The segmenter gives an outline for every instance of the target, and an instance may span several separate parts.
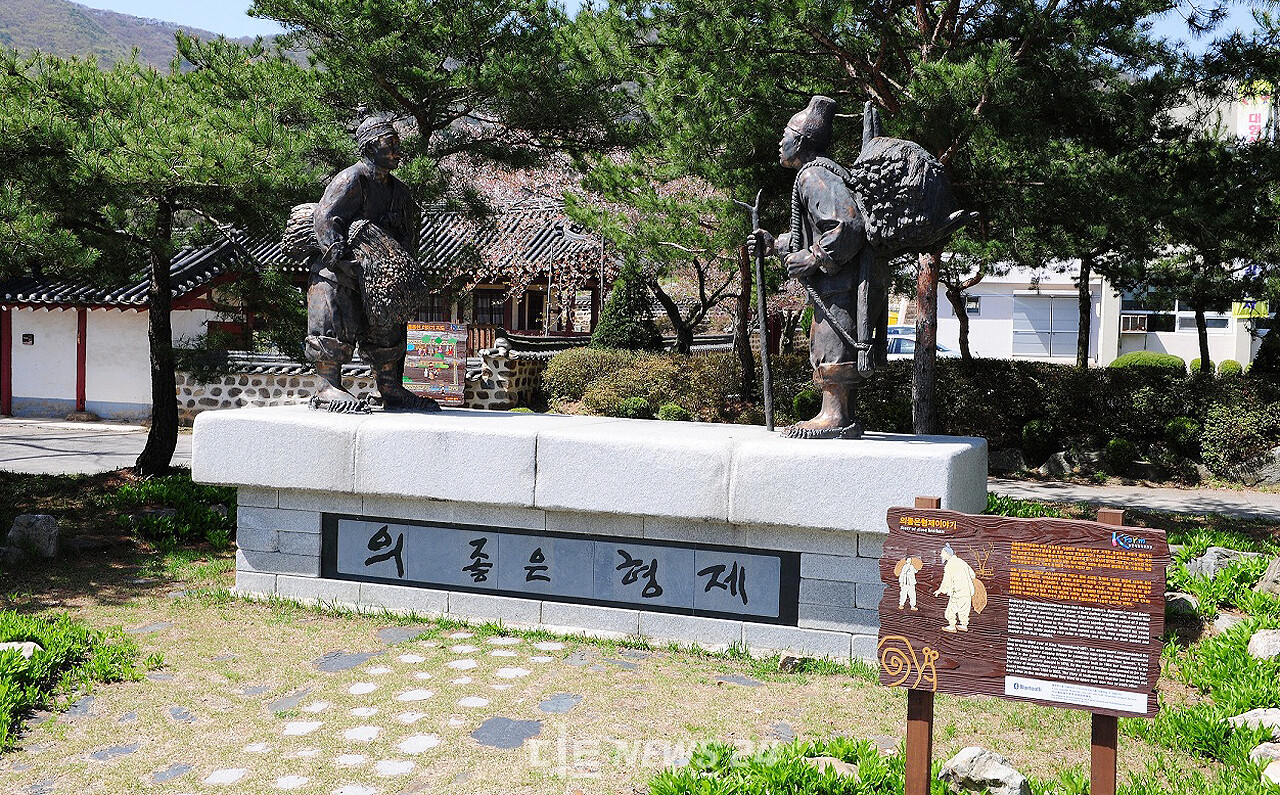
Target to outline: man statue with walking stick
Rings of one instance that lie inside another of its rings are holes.
[[[815,309],[810,337],[810,359],[814,369],[814,381],[822,393],[822,408],[816,417],[782,429],[782,435],[795,438],[859,438],[864,428],[850,413],[851,391],[874,371],[871,353],[873,318],[878,318],[887,300],[882,279],[877,278],[875,258],[867,242],[863,220],[854,197],[848,172],[825,155],[831,142],[835,100],[816,95],[807,107],[789,120],[779,145],[779,164],[798,171],[792,195],[790,231],[776,238],[760,229],[748,242],[753,249],[757,235],[763,240],[766,255],[780,255],[790,276],[799,279],[809,292]]]
[[[779,255],[789,274],[803,286],[815,311],[809,337],[814,382],[822,392],[822,406],[816,417],[782,429],[781,434],[790,438],[857,439],[864,427],[853,415],[850,403],[859,384],[872,375],[884,346],[887,321],[888,262],[895,254],[926,250],[949,237],[972,216],[955,208],[944,168],[928,152],[913,142],[884,137],[877,116],[869,102],[864,108],[862,150],[851,171],[827,157],[837,103],[827,96],[814,96],[806,108],[789,119],[779,144],[779,164],[797,171],[792,194],[790,231],[775,238],[764,230],[755,230],[747,245],[754,251],[759,237],[766,255]]]

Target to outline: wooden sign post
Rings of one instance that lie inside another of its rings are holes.
[[[919,497],[912,508],[894,508],[887,512],[890,530],[879,566],[886,589],[880,605],[879,670],[882,684],[908,688],[905,795],[925,795],[929,793],[934,694],[987,695],[1092,712],[1091,794],[1115,795],[1118,716],[1153,716],[1159,708],[1156,693],[1163,633],[1165,572],[1170,560],[1163,530],[1123,527],[1123,511],[1102,509],[1096,522],[1059,519],[1015,519],[938,510],[939,498]]]

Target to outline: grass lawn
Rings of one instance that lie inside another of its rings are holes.
[[[351,613],[278,601],[256,602],[232,597],[234,555],[207,543],[162,549],[134,539],[118,517],[137,509],[115,506],[102,495],[124,484],[117,478],[34,478],[0,474],[0,487],[15,488],[3,509],[59,513],[73,532],[116,539],[104,549],[0,578],[0,608],[35,617],[65,613],[95,630],[123,629],[155,667],[141,680],[93,685],[89,703],[28,723],[15,749],[0,754],[0,792],[132,792],[137,790],[267,792],[295,784],[300,792],[599,793],[674,792],[889,792],[901,762],[881,757],[879,748],[897,748],[904,736],[906,691],[883,688],[868,668],[818,663],[799,673],[779,673],[776,660],[693,650],[515,632],[496,624],[468,628],[455,622]],[[1240,663],[1237,636],[1210,647],[1187,632],[1165,654],[1165,722],[1123,721],[1118,764],[1130,792],[1260,792],[1257,772],[1238,758],[1254,738],[1217,731],[1216,702],[1247,686],[1260,698],[1270,698],[1265,671]],[[993,699],[941,696],[936,703],[935,760],[944,760],[970,744],[1003,754],[1044,792],[1079,793],[1088,776],[1089,714]],[[1275,529],[1211,521],[1169,525],[1172,539],[1242,538],[1259,549],[1275,542]],[[832,753],[864,764],[864,784],[814,779],[792,763],[803,751]],[[1132,515],[1131,522],[1163,523],[1167,517]],[[379,631],[413,625],[397,637]]]

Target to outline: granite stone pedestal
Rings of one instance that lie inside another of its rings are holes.
[[[943,508],[980,513],[986,506],[987,445],[983,439],[870,434],[858,441],[784,440],[760,427],[457,410],[433,414],[336,415],[293,406],[207,412],[195,419],[192,474],[198,482],[238,486],[237,591],[371,608],[600,634],[635,635],[720,649],[736,643],[758,651],[789,650],[843,659],[874,657],[882,585],[877,568],[890,506],[911,506],[916,496],[941,496]]]

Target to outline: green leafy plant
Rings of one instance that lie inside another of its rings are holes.
[[[629,397],[621,400],[617,405],[615,416],[633,419],[652,419],[654,415],[652,407],[648,401],[642,397]]]
[[[812,389],[806,389],[795,396],[792,402],[792,414],[799,418],[809,418],[815,416],[821,408],[821,393]]]
[[[122,514],[121,519],[141,537],[153,542],[163,549],[170,549],[185,543],[205,541],[220,549],[228,548],[234,536],[236,495],[234,489],[193,483],[188,471],[173,475],[149,478],[136,483],[122,485],[113,493],[106,496],[105,501],[108,506],[124,511],[147,509],[131,514]]]
[[[693,416],[689,411],[678,404],[674,403],[665,403],[659,407],[658,414],[658,419],[666,421],[693,421]]]
[[[1221,362],[1218,366],[1218,374],[1225,376],[1232,376],[1242,374],[1244,369],[1239,361],[1228,359]]]
[[[1037,465],[1045,460],[1059,448],[1059,440],[1049,423],[1042,420],[1031,420],[1022,427],[1022,448],[1030,464]]]
[[[1109,367],[1118,369],[1127,368],[1154,368],[1175,371],[1179,374],[1186,374],[1187,366],[1185,360],[1175,355],[1153,351],[1133,351],[1119,357],[1110,363]]]
[[[993,493],[988,493],[986,514],[1022,518],[1054,517],[1059,518],[1064,516],[1061,510],[1053,506],[1039,502],[1022,500],[1004,495]]]
[[[1102,454],[1102,462],[1107,471],[1113,474],[1122,475],[1129,471],[1138,458],[1138,450],[1136,445],[1127,439],[1117,438],[1109,441]]]

